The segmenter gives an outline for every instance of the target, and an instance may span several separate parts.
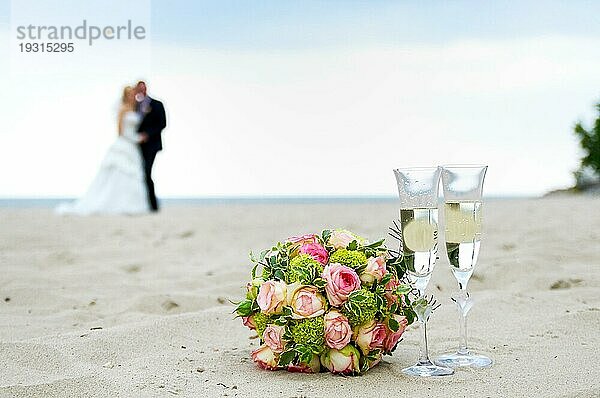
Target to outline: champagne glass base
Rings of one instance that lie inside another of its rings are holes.
[[[443,354],[435,360],[436,364],[453,368],[486,368],[492,366],[493,360],[486,356],[468,351],[464,354],[459,352]]]
[[[436,365],[428,361],[429,362],[420,362],[410,367],[402,369],[402,372],[407,375],[420,377],[445,376],[454,374],[454,370],[448,367]]]

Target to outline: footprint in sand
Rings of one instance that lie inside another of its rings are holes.
[[[179,304],[170,299],[165,301],[161,304],[161,306],[165,311],[169,311],[175,308],[179,307]]]
[[[191,230],[187,230],[189,231],[185,231],[177,235],[181,239],[191,238],[190,237],[194,236],[195,232]]]
[[[515,249],[516,247],[516,245],[512,243],[506,243],[501,246],[502,250],[507,251],[511,251]]]
[[[132,264],[125,267],[124,266],[124,270],[128,273],[136,273],[140,271],[141,270],[141,266],[137,264]]]
[[[574,278],[576,279],[559,280],[553,283],[550,287],[551,290],[568,289],[580,285],[583,281],[582,279]]]

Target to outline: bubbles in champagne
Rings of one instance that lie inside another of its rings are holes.
[[[403,249],[403,260],[409,272],[414,275],[423,276],[429,275],[433,270],[437,257],[438,217],[438,212],[437,208],[417,208],[413,209],[400,209],[400,215]]]
[[[477,261],[480,246],[482,221],[482,205],[480,201],[464,201],[462,202],[448,202],[444,204],[445,212],[445,229],[446,247],[449,261],[455,272],[461,273],[468,280]]]
[[[482,221],[481,202],[477,201],[472,201],[468,202],[449,202],[445,203],[445,238],[447,242],[458,243],[471,243],[476,240],[480,240]]]

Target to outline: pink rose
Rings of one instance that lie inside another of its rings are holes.
[[[292,318],[295,319],[311,318],[323,315],[325,311],[326,299],[321,295],[316,287],[302,284],[296,282],[289,285],[287,289],[287,301],[292,310]]]
[[[280,353],[284,351],[284,343],[283,336],[285,328],[282,326],[274,325],[270,325],[265,328],[263,335],[263,339],[266,345],[268,345],[274,353]]]
[[[315,260],[324,265],[328,262],[329,255],[327,251],[321,244],[317,243],[305,243],[300,247],[299,252],[301,254],[307,254],[311,256]]]
[[[387,303],[387,307],[390,308],[392,304],[397,303],[398,301],[398,297],[395,292],[396,292],[397,287],[400,286],[400,282],[398,280],[396,276],[392,276],[392,277],[389,282],[385,285],[385,293],[384,293]]]
[[[319,356],[313,355],[311,362],[307,364],[302,363],[298,364],[292,364],[288,365],[287,369],[289,372],[306,373],[319,373],[320,369],[320,365]]]
[[[399,328],[396,332],[392,332],[386,324],[386,337],[384,342],[383,347],[386,352],[391,352],[394,348],[398,342],[400,338],[404,332],[408,324],[408,321],[406,317],[394,313],[393,318],[399,323]]]
[[[360,348],[362,352],[366,355],[373,349],[383,347],[384,340],[386,339],[386,327],[383,323],[379,323],[374,320],[359,327],[355,333],[354,339],[356,343]]]
[[[268,370],[276,370],[277,368],[278,360],[275,353],[271,349],[268,345],[263,345],[252,352],[251,356],[253,360],[260,368]]]
[[[318,242],[318,237],[314,234],[305,234],[305,235],[287,238],[286,241],[289,242],[297,244],[316,243]]]
[[[352,330],[347,318],[338,311],[336,310],[331,310],[324,316],[325,328],[325,342],[328,347],[340,350],[349,343],[352,335]]]
[[[340,350],[334,349],[326,350],[321,356],[321,362],[329,371],[333,373],[348,374],[359,373],[360,371],[359,363],[360,355],[359,351],[353,346],[349,344]]]
[[[353,241],[358,239],[353,234],[348,231],[344,230],[337,230],[333,231],[329,238],[328,243],[336,249],[341,248],[345,248]]]
[[[347,300],[350,293],[361,288],[361,284],[359,278],[355,271],[348,267],[335,263],[325,266],[322,276],[326,281],[325,289],[330,303],[334,306],[340,306]]]
[[[262,312],[266,314],[273,314],[280,313],[285,304],[286,294],[286,282],[270,280],[263,283],[260,287],[257,298],[257,302]]]
[[[252,316],[248,316],[246,317],[242,317],[242,319],[243,325],[247,327],[252,330],[256,330],[256,325]]]
[[[367,266],[363,272],[360,276],[361,282],[368,284],[372,284],[375,280],[380,281],[387,272],[386,265],[386,260],[384,256],[370,257],[367,262]]]

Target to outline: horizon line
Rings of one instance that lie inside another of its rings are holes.
[[[294,204],[309,203],[316,204],[320,203],[337,202],[357,203],[364,202],[393,202],[398,200],[398,197],[390,195],[223,195],[221,196],[215,195],[205,196],[166,196],[158,199],[165,206],[181,205],[226,204],[276,204],[281,203]],[[76,197],[61,197],[57,196],[39,197],[6,197],[0,196],[0,208],[19,207],[19,208],[34,207],[51,207],[65,201],[71,201],[77,199]],[[529,199],[539,198],[542,196],[526,195],[492,195],[488,196],[484,196],[483,200],[496,200]]]

